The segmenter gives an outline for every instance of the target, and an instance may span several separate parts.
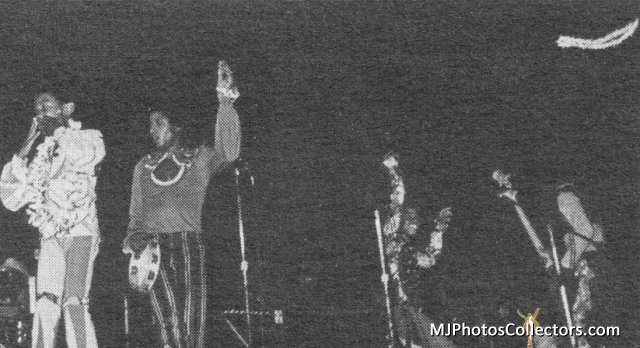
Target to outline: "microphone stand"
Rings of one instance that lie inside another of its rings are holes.
[[[247,343],[243,341],[248,348],[251,344],[251,323],[249,299],[248,276],[248,264],[246,257],[245,237],[243,225],[242,208],[239,179],[240,171],[237,166],[235,172],[236,176],[235,178],[238,212],[239,233],[240,239],[241,255],[242,259],[240,267],[243,275],[245,306],[247,329]]]
[[[560,292],[563,303],[564,310],[566,321],[570,331],[573,327],[571,313],[569,308],[569,304],[565,285],[561,281],[560,288]],[[553,229],[551,224],[547,224],[547,228],[549,232],[550,236],[552,250],[555,267],[557,275],[561,277],[561,269],[558,255],[554,237]],[[576,337],[572,334],[570,335],[571,343],[571,347],[576,347]]]
[[[130,341],[131,339],[129,325],[129,303],[127,294],[125,292],[124,301],[124,316],[125,336],[125,341],[126,339],[125,347],[128,348],[130,347]]]
[[[380,256],[381,272],[381,280],[385,293],[386,304],[388,324],[389,333],[387,334],[388,346],[389,348],[393,348],[395,344],[394,332],[392,316],[392,310],[389,287],[389,275],[387,272],[385,257],[385,253],[382,232],[380,215],[379,210],[375,209],[375,222],[378,240],[379,252]]]

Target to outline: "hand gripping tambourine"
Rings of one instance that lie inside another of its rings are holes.
[[[150,290],[156,281],[159,272],[160,262],[160,248],[157,237],[145,233],[144,240],[148,238],[145,248],[141,251],[137,253],[130,247],[128,246],[123,250],[125,254],[131,254],[129,269],[129,282],[132,288],[141,292],[146,292]]]

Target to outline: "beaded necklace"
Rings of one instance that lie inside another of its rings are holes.
[[[162,187],[168,187],[180,181],[184,175],[187,169],[189,169],[192,165],[192,160],[198,152],[198,149],[194,150],[190,150],[182,148],[178,152],[186,160],[182,161],[177,157],[175,152],[171,151],[165,152],[158,160],[154,160],[151,155],[147,156],[145,167],[150,170],[150,177],[153,183]],[[180,168],[176,176],[169,180],[165,181],[158,179],[155,175],[155,170],[162,162],[169,158]]]

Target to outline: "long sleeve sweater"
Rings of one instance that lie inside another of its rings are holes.
[[[200,146],[192,157],[190,166],[185,171],[181,179],[172,185],[162,186],[155,183],[151,177],[153,167],[148,165],[152,158],[148,155],[137,164],[133,175],[128,234],[140,231],[151,233],[170,233],[186,231],[193,232],[201,232],[202,209],[208,184],[213,175],[223,170],[227,164],[236,160],[239,156],[241,135],[238,115],[231,101],[222,100],[217,115],[214,146],[204,145]]]

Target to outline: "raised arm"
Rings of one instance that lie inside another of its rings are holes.
[[[234,161],[239,157],[241,141],[241,134],[239,118],[238,114],[233,105],[235,101],[239,96],[239,92],[233,84],[232,72],[228,65],[223,61],[219,61],[217,93],[219,104],[215,129],[215,138],[214,147],[215,151],[222,154],[225,161],[230,162]]]

